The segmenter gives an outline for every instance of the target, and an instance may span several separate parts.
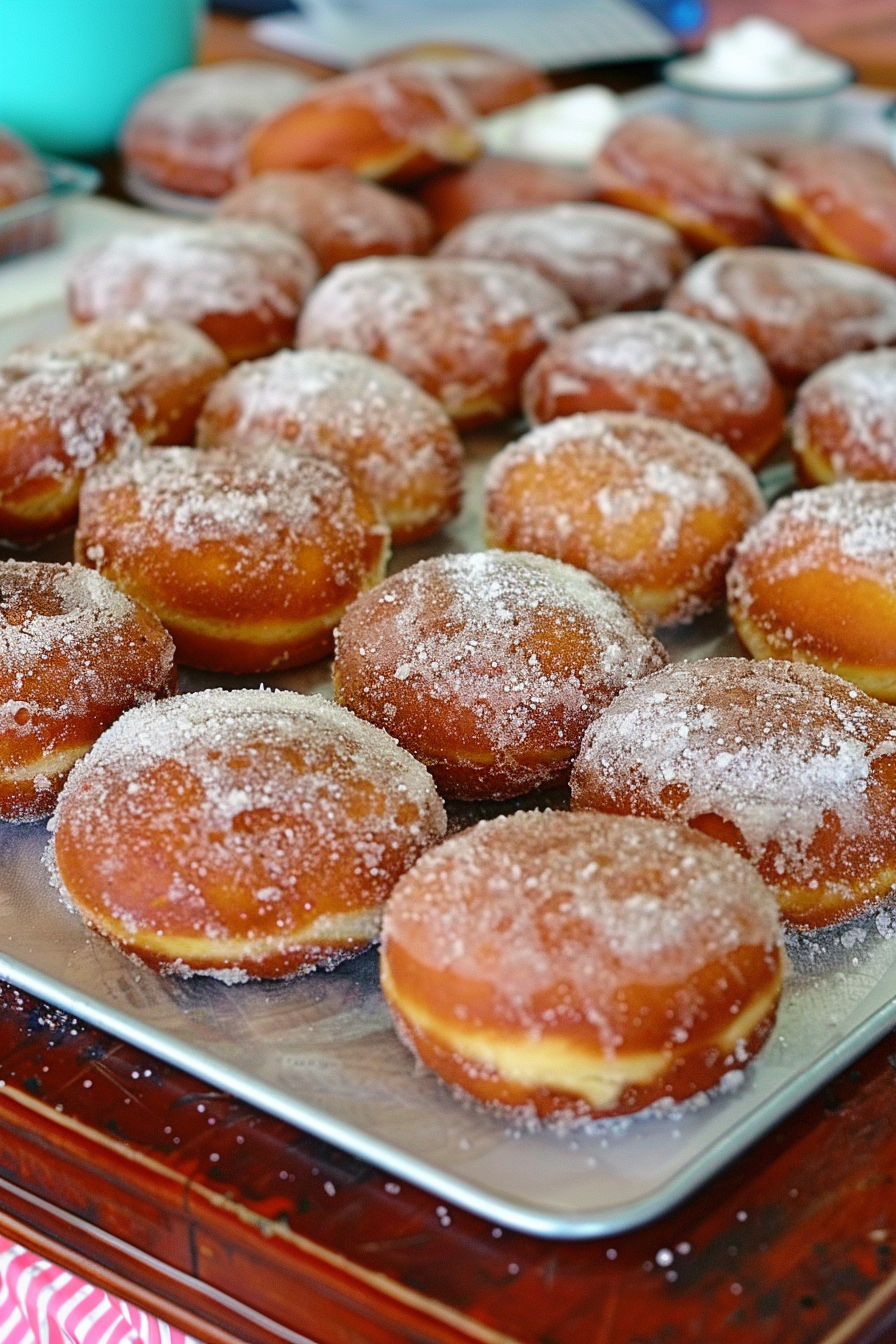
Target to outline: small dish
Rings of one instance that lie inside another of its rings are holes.
[[[43,162],[47,173],[47,190],[39,194],[0,209],[0,262],[52,245],[56,239],[55,212],[60,201],[72,196],[85,196],[94,194],[99,187],[101,176],[97,170],[89,166],[61,159],[45,158]]]
[[[715,88],[690,81],[687,71],[689,57],[668,62],[663,71],[664,82],[679,96],[682,113],[687,119],[709,131],[723,135],[758,134],[770,132],[782,132],[803,139],[821,138],[830,129],[836,106],[836,96],[855,81],[855,70],[845,62],[838,61],[839,71],[825,84],[805,88],[774,90],[756,90]]]

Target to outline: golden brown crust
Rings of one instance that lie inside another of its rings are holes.
[[[437,236],[442,236],[471,217],[492,210],[524,208],[569,201],[586,201],[595,199],[596,189],[587,174],[581,171],[488,155],[484,155],[466,167],[445,170],[428,178],[414,188],[415,197],[423,204],[432,220]]]
[[[635,1111],[661,1098],[680,1101],[714,1084],[758,1050],[772,1027],[781,982],[782,958],[774,899],[749,865],[725,847],[682,827],[630,817],[526,812],[483,823],[434,849],[399,881],[385,912],[381,961],[381,982],[403,1040],[445,1080],[481,1101],[527,1110],[528,1114],[590,1117]]]
[[[800,478],[807,484],[826,485],[845,478],[864,480],[896,480],[896,422],[893,415],[896,404],[896,351],[886,349],[840,357],[819,369],[799,388],[792,419],[792,447]]]
[[[173,693],[177,685],[173,643],[156,618],[99,576],[79,566],[10,561],[0,562],[0,818],[26,822],[49,815],[71,766],[124,711],[147,700]]]
[[[247,457],[226,450],[148,449],[105,464],[91,474],[83,493],[75,550],[81,562],[94,566],[155,613],[174,636],[179,661],[216,671],[255,672],[301,665],[325,655],[332,647],[333,630],[347,604],[382,575],[388,553],[388,533],[374,507],[335,465],[317,458],[270,446]]]
[[[116,723],[69,779],[55,816],[52,870],[64,896],[91,926],[156,969],[181,975],[206,974],[230,981],[291,975],[331,965],[368,947],[378,936],[381,906],[395,882],[425,848],[445,834],[445,813],[427,773],[384,734],[319,698],[266,690],[213,690],[134,711]]]
[[[730,145],[685,122],[667,116],[645,115],[627,119],[607,138],[591,168],[600,199],[660,217],[680,231],[687,243],[699,253],[720,247],[754,245],[768,240],[773,222],[764,200],[765,170],[757,160],[735,153]]]
[[[418,70],[447,79],[458,88],[478,116],[485,116],[533,97],[550,92],[550,82],[540,71],[505,53],[474,44],[442,41],[418,42],[385,52],[368,61],[368,66]]]

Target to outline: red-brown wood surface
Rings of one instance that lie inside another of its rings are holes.
[[[889,1337],[881,1322],[896,1291],[896,1124],[896,1040],[889,1038],[681,1209],[647,1228],[608,1240],[556,1244],[497,1229],[281,1123],[11,989],[1,987],[0,1000],[0,1228],[214,1344],[264,1344],[307,1336],[319,1344],[457,1344],[464,1340],[511,1340],[526,1344],[827,1344]]]

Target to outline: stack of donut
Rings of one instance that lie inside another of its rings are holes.
[[[112,237],[75,264],[68,294],[76,329],[0,364],[0,531],[6,543],[29,546],[77,522],[74,567],[18,558],[0,563],[0,817],[29,822],[53,810],[50,867],[58,890],[90,927],[158,971],[238,982],[324,969],[381,941],[381,983],[401,1039],[454,1090],[519,1115],[589,1119],[687,1099],[744,1067],[771,1034],[783,982],[782,928],[819,930],[876,910],[896,886],[896,692],[896,355],[895,170],[869,150],[788,147],[769,165],[671,117],[632,117],[610,135],[587,173],[478,157],[475,116],[544,91],[541,76],[500,55],[435,43],[297,91],[285,73],[263,109],[251,75],[181,76],[149,95],[130,117],[124,145],[132,173],[165,189],[217,201],[214,218]],[[744,656],[673,663],[654,630],[718,615],[725,601]],[[257,684],[332,654],[335,703]],[[768,507],[761,469],[790,443],[802,488]],[[485,479],[481,535],[473,553],[461,486],[466,445]],[[250,681],[176,696],[175,663]],[[390,550],[420,543],[387,574]],[[464,444],[460,431],[498,426]]]

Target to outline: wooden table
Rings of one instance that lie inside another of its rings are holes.
[[[463,1341],[530,1344],[875,1344],[896,1337],[896,1038],[889,1037],[678,1211],[644,1229],[604,1241],[550,1243],[490,1226],[190,1077],[0,984],[0,1231],[211,1344],[265,1344],[309,1338],[316,1344],[459,1344]],[[242,24],[215,19],[206,34],[206,59],[255,55]]]

